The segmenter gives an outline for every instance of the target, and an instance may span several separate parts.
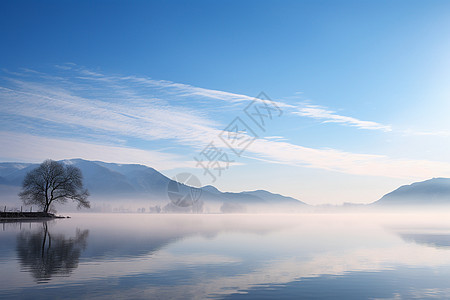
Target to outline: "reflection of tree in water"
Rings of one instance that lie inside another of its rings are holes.
[[[78,265],[80,255],[86,246],[86,242],[89,232],[88,230],[81,231],[77,228],[75,237],[67,238],[62,234],[51,234],[45,221],[41,231],[37,232],[24,232],[18,235],[17,242],[17,251],[22,267],[31,273],[38,283],[48,282],[53,275],[64,275],[68,276]]]

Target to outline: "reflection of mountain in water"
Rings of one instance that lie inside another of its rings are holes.
[[[75,237],[68,238],[62,234],[52,234],[48,229],[47,222],[42,223],[42,230],[37,232],[23,232],[17,236],[17,252],[22,268],[31,273],[38,283],[48,282],[53,275],[69,275],[78,265],[80,255],[86,246],[86,242],[89,231],[87,230],[82,231],[77,229]]]
[[[295,226],[299,223],[293,218],[288,218],[284,220],[262,218],[258,216],[235,217],[220,215],[201,218],[194,215],[143,215],[137,214],[131,218],[126,215],[102,215],[102,226],[96,225],[96,230],[91,232],[89,236],[89,245],[82,254],[84,259],[93,260],[104,260],[115,259],[119,257],[127,257],[134,258],[142,256],[149,256],[169,245],[188,238],[197,237],[204,239],[211,239],[222,233],[233,234],[249,234],[264,235]],[[90,226],[86,222],[83,226]]]
[[[433,247],[438,248],[446,248],[450,249],[450,235],[446,234],[428,234],[406,233],[402,233],[401,232],[400,237],[406,241],[415,242],[415,243]]]

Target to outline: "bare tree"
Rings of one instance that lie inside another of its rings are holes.
[[[70,199],[78,203],[78,208],[84,207],[89,208],[90,204],[87,199],[89,192],[83,187],[82,178],[82,174],[79,168],[51,160],[45,160],[39,167],[27,173],[22,185],[22,190],[19,195],[25,205],[30,205],[34,204],[40,206],[46,214],[53,203],[65,203]]]

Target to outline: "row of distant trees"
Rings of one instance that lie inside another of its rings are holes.
[[[39,166],[26,174],[22,185],[22,189],[19,195],[25,205],[36,205],[41,208],[44,212],[48,213],[54,203],[65,204],[69,199],[77,203],[78,208],[84,207],[89,208],[91,203],[87,200],[89,194],[88,190],[84,188],[83,183],[81,170],[74,166],[65,164],[49,159],[40,164]]]

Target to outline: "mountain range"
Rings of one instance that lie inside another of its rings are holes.
[[[60,162],[76,166],[82,171],[84,182],[91,195],[91,202],[98,203],[120,205],[124,207],[133,203],[147,204],[152,203],[157,211],[164,210],[168,212],[188,212],[194,209],[212,212],[227,212],[284,211],[291,212],[311,207],[302,201],[263,190],[247,191],[237,193],[220,191],[216,187],[209,185],[201,187],[190,187],[167,177],[153,168],[137,164],[123,164],[109,163],[79,159],[68,159]],[[382,207],[439,205],[450,204],[450,178],[434,178],[433,179],[402,186],[387,194],[367,207]],[[0,202],[20,204],[17,194],[24,178],[27,173],[39,165],[30,163],[6,163],[0,163]],[[177,197],[181,198],[186,195],[197,201],[195,205],[173,205],[178,201]]]
[[[263,190],[249,191],[237,193],[223,192],[212,186],[196,187],[190,187],[170,179],[153,168],[137,164],[125,164],[107,163],[99,161],[91,161],[80,159],[70,159],[60,161],[77,167],[82,171],[84,184],[91,194],[91,202],[114,203],[120,202],[124,206],[131,203],[151,203],[162,206],[166,211],[184,212],[189,211],[192,207],[178,207],[172,203],[168,191],[169,187],[176,188],[181,197],[189,192],[198,195],[198,204],[203,208],[208,207],[209,211],[235,212],[254,211],[256,207],[274,209],[294,209],[308,206],[305,203],[293,198],[271,193]],[[7,163],[0,163],[0,199],[18,202],[17,194],[24,178],[27,173],[39,165],[30,163]]]
[[[450,178],[433,178],[433,179],[402,186],[387,194],[377,201],[372,204],[376,206],[403,206],[407,205],[412,206],[437,205],[450,205]]]

